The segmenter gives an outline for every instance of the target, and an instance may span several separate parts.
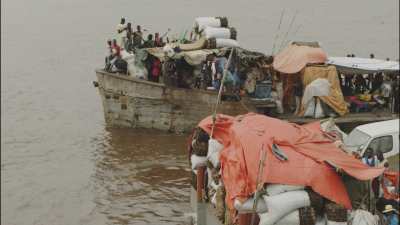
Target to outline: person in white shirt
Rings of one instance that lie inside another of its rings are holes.
[[[121,21],[117,26],[117,38],[116,36],[117,43],[119,46],[124,47],[125,41],[127,34],[126,36],[127,25],[125,23],[125,18],[123,17],[122,16]]]

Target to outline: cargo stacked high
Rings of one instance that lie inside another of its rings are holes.
[[[107,58],[115,61],[104,68],[96,70],[97,80],[93,85],[98,88],[102,102],[106,124],[113,127],[151,128],[179,133],[191,131],[201,119],[211,114],[217,99],[219,86],[224,83],[218,112],[233,116],[250,112],[255,112],[299,123],[303,123],[326,117],[337,117],[336,123],[353,123],[357,124],[379,120],[387,120],[398,116],[387,111],[382,112],[378,109],[392,99],[383,99],[370,94],[369,102],[360,102],[358,96],[343,96],[339,73],[344,68],[348,68],[348,59],[328,58],[318,43],[302,42],[294,42],[275,56],[269,56],[259,52],[247,50],[239,46],[238,38],[239,34],[226,17],[200,17],[195,19],[191,32],[186,32],[178,38],[168,37],[167,43],[162,43],[156,47],[148,47],[148,43],[130,48],[130,43],[123,43],[118,46],[118,54],[111,53]],[[380,62],[372,62],[367,72],[398,72],[398,62],[384,63],[385,69],[373,65]],[[294,107],[295,102],[294,85],[296,80],[301,80],[302,91],[305,96],[297,102],[298,108]],[[228,75],[225,80],[220,80],[226,67]],[[392,108],[397,110],[399,104],[393,101]],[[119,32],[117,40],[129,40],[121,37]],[[353,75],[357,73],[357,68],[351,68]],[[232,52],[231,60],[227,60]]]
[[[234,117],[218,113],[215,122],[211,116],[204,119],[197,126],[188,144],[188,150],[192,172],[191,204],[194,211],[197,225],[216,224],[239,225],[359,225],[378,224],[379,219],[375,214],[375,199],[370,186],[373,179],[382,175],[397,182],[392,182],[392,189],[398,188],[399,173],[388,173],[383,166],[369,167],[340,147],[341,140],[338,132],[319,122],[302,125],[298,125],[262,115],[250,113]],[[382,181],[383,190],[387,183]]]

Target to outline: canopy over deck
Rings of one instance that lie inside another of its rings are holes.
[[[337,69],[340,73],[351,74],[362,74],[382,72],[391,73],[395,72],[399,72],[399,62],[393,61],[389,61],[377,59],[364,58],[350,57],[329,57],[327,61],[328,64],[335,65]]]

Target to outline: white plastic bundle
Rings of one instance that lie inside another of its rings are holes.
[[[347,224],[352,225],[378,225],[379,223],[379,222],[376,217],[369,212],[368,211],[357,209],[359,210],[352,211],[350,215],[349,223]]]
[[[218,167],[220,162],[219,159],[220,151],[222,150],[223,146],[223,145],[216,140],[211,138],[210,138],[208,142],[208,149],[207,156],[207,160],[211,162],[215,169],[216,168]]]
[[[305,187],[303,186],[297,185],[293,185],[275,184],[269,184],[268,186],[267,184],[266,190],[269,196],[277,195],[285,192],[292,191],[300,190],[304,190]]]
[[[239,213],[250,213],[253,211],[254,197],[248,199],[243,203],[242,204],[239,200],[235,199],[234,204],[235,209],[237,209]],[[267,212],[268,209],[264,199],[262,198],[260,198],[257,202],[256,212],[258,213],[262,213]]]
[[[199,17],[195,19],[194,27],[196,27],[200,30],[205,29],[207,27],[221,27],[221,23],[220,19],[213,17]]]
[[[168,44],[163,47],[163,52],[169,57],[173,57],[175,53],[172,47],[173,46],[171,46]]]
[[[268,208],[268,212],[259,214],[260,218],[260,222],[259,225],[273,225],[285,216],[297,209],[304,207],[310,206],[310,200],[307,192],[303,190],[298,190],[296,191],[291,191],[272,196],[263,196],[263,197]]]
[[[328,225],[348,225],[348,223],[346,222],[341,222],[329,221],[328,219],[327,224]]]
[[[220,28],[210,27],[206,27],[203,32],[204,36],[208,39],[212,38],[221,39],[230,39],[231,37],[231,33],[230,29],[226,28]]]
[[[239,43],[238,42],[238,41],[231,39],[217,38],[216,41],[216,46],[217,48],[230,47],[240,47]]]
[[[193,155],[192,153],[191,158],[192,169],[196,169],[200,167],[201,166],[205,166],[206,164],[207,158],[202,156],[198,156],[194,154]]]

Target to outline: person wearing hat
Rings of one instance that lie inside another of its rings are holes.
[[[398,214],[396,210],[394,209],[392,205],[386,205],[384,210],[382,212],[384,216],[384,218],[388,225],[399,225]]]

